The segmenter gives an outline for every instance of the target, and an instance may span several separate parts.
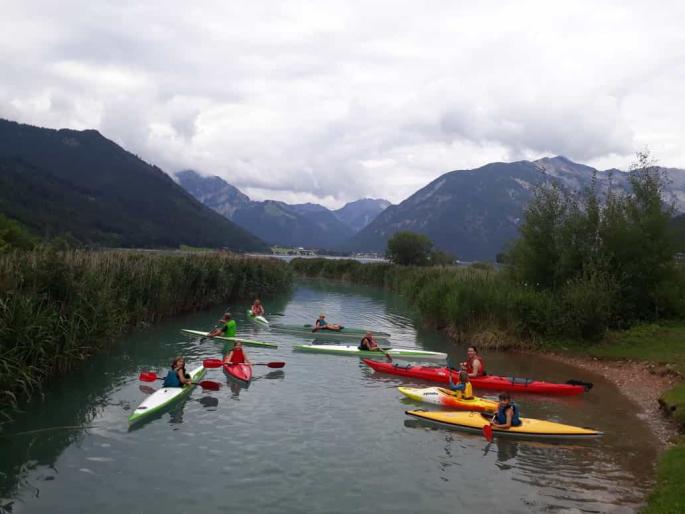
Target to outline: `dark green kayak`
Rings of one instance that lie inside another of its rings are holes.
[[[319,338],[352,339],[360,339],[365,335],[368,330],[359,328],[345,327],[338,331],[330,330],[326,329],[313,331],[313,325],[309,324],[298,325],[270,323],[270,328],[277,331],[293,334]],[[378,332],[371,330],[375,338],[381,340],[389,339],[390,333]]]

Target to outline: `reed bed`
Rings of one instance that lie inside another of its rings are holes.
[[[66,372],[76,364],[104,347],[127,330],[173,316],[259,295],[266,296],[291,287],[292,274],[287,265],[275,259],[249,258],[219,252],[178,255],[166,253],[119,251],[66,251],[41,250],[0,254],[0,409],[6,413],[20,400],[38,392],[46,379],[54,374]]]

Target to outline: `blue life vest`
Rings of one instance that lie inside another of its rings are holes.
[[[510,402],[507,407],[499,407],[495,416],[496,424],[506,424],[507,420],[506,411],[510,406],[513,410],[511,426],[520,426],[522,423],[519,417],[519,411],[518,407],[514,402]]]
[[[317,319],[316,324],[317,327],[323,327],[327,326],[327,320]]]
[[[183,387],[179,379],[177,374],[177,370],[171,369],[168,373],[163,383],[163,387]]]

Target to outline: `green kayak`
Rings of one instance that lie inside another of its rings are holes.
[[[338,331],[330,330],[321,330],[313,331],[313,325],[310,324],[298,325],[271,323],[270,328],[274,330],[286,333],[319,338],[324,339],[355,339],[359,340],[366,334],[367,330],[358,328],[345,327]],[[390,333],[378,332],[372,330],[374,337],[379,340],[384,340],[390,337]]]
[[[259,347],[276,348],[279,346],[274,343],[259,341],[248,339],[241,337],[233,337],[215,336],[211,339],[233,342],[239,341],[245,346]],[[186,334],[190,335],[194,335],[204,337],[208,337],[206,332],[197,330],[185,329],[180,330]]]
[[[393,348],[383,347],[383,351],[374,351],[360,350],[357,346],[333,345],[315,345],[300,345],[294,346],[294,350],[316,353],[325,353],[339,355],[346,355],[360,357],[370,357],[385,358],[386,354],[398,359],[425,360],[444,360],[448,357],[446,353],[403,348]]]

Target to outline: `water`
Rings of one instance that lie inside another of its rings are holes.
[[[595,382],[595,390],[581,398],[518,397],[524,415],[599,428],[608,434],[599,441],[562,444],[501,440],[488,445],[482,437],[430,426],[405,416],[404,410],[415,407],[436,408],[404,400],[395,386],[421,383],[375,374],[354,357],[293,353],[291,347],[305,340],[267,332],[242,319],[247,305],[233,305],[242,333],[281,344],[277,350],[247,348],[252,361],[286,360],[283,370],[255,367],[255,380],[247,389],[227,384],[217,392],[194,391],[187,402],[130,432],[126,420],[151,386],[137,381],[142,369],[164,370],[173,355],[183,353],[191,366],[206,357],[218,357],[222,345],[210,341],[203,343],[180,336],[180,328],[211,328],[223,310],[199,313],[134,333],[66,378],[55,381],[43,400],[34,401],[3,433],[19,434],[0,439],[0,512],[35,513],[236,512],[286,513],[313,512],[397,513],[422,512],[635,512],[651,483],[656,452],[646,425],[633,413],[634,407],[603,379],[542,358],[504,354],[486,354],[489,370],[559,381],[578,377]],[[332,320],[353,326],[372,325],[393,334],[393,344],[449,352],[458,363],[464,352],[433,331],[422,328],[401,297],[380,291],[325,282],[304,281],[290,295],[267,302],[268,311],[285,314],[272,319],[286,323],[311,322],[321,310]],[[209,370],[207,378],[227,383],[220,370]]]

